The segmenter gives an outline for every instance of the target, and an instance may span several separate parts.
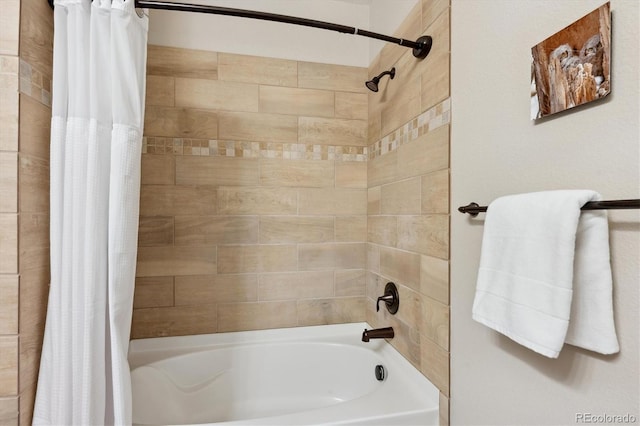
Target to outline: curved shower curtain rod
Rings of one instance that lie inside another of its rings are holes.
[[[432,37],[426,35],[420,37],[415,41],[398,38],[353,27],[321,21],[285,15],[256,11],[215,6],[152,0],[134,0],[137,8],[193,12],[240,17],[278,22],[324,29],[345,33],[358,35],[393,43],[413,49],[413,56],[421,59],[426,57],[430,51],[432,46]],[[48,0],[49,4],[53,7],[53,0]]]

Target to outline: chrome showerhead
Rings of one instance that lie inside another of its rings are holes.
[[[395,68],[394,66],[391,70],[382,72],[371,80],[366,82],[365,85],[368,89],[374,92],[378,92],[379,89],[378,86],[380,80],[383,76],[388,75],[389,75],[392,80],[395,76]]]

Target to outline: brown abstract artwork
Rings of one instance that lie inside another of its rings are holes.
[[[531,97],[531,119],[536,119],[560,112],[604,97],[610,93],[611,82],[610,78],[611,24],[610,3],[607,3],[538,44],[532,48]]]

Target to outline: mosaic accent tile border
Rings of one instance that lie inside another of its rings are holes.
[[[145,136],[143,140],[142,152],[148,154],[162,154],[235,157],[242,158],[267,158],[301,160],[299,159],[314,160],[361,161],[367,161],[367,147],[350,146],[311,145],[291,143],[278,143],[256,142],[224,140],[215,140],[155,137]]]
[[[52,101],[51,94],[52,80],[36,69],[30,64],[21,58],[19,66],[19,75],[20,85],[19,83],[20,92],[37,100],[46,106],[51,107]]]
[[[209,156],[221,156],[241,158],[263,158],[307,160],[367,161],[394,151],[400,146],[412,141],[425,134],[439,127],[451,122],[451,103],[449,98],[426,111],[393,132],[368,147],[351,146],[311,145],[292,143],[278,143],[220,140],[156,137],[147,136],[143,137],[143,143],[142,152],[146,154],[163,154]]]
[[[369,146],[368,153],[368,159],[370,160],[394,151],[400,146],[412,141],[425,134],[443,125],[450,123],[451,119],[451,102],[449,98],[421,114],[417,117],[383,138],[379,141]]]

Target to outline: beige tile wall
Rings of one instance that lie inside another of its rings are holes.
[[[374,326],[394,325],[397,336],[390,342],[441,390],[441,424],[448,424],[449,386],[449,139],[451,112],[449,97],[449,0],[421,0],[397,32],[408,39],[429,33],[435,40],[429,57],[417,61],[408,49],[388,44],[368,70],[340,66],[151,46],[149,52],[147,111],[143,163],[138,274],[132,334],[133,338],[348,322],[366,319]],[[372,308],[387,281],[396,281],[401,291],[401,309],[395,317]],[[379,94],[367,93],[362,82],[393,65],[398,70],[394,81],[383,80]]]
[[[366,273],[367,131],[368,101],[363,84],[368,74],[365,68],[349,67],[154,46],[148,48],[148,82],[143,153],[138,260],[132,338],[232,331],[364,321]]]
[[[449,1],[422,0],[397,32],[408,39],[424,33],[434,36],[434,48],[427,60],[416,61],[405,48],[388,45],[369,69],[149,46],[146,130],[144,144],[138,272],[132,337],[170,335],[336,323],[367,320],[375,326],[393,325],[396,329],[395,346],[441,389],[441,422],[448,420],[448,285]],[[49,279],[48,250],[48,140],[50,116],[52,15],[45,2],[4,0],[0,38],[0,242],[3,254],[0,270],[0,424],[29,424],[31,420]],[[400,284],[402,308],[396,317],[373,312],[374,301],[388,279]],[[369,77],[395,64],[398,78],[378,94],[367,94],[362,83]]]
[[[49,284],[49,146],[53,21],[52,12],[47,3],[36,0],[2,1],[0,33],[0,251],[2,255],[0,259],[0,425],[31,424]]]
[[[369,94],[367,225],[367,321],[374,327],[393,326],[396,333],[390,342],[417,368],[440,389],[440,424],[448,424],[449,390],[449,172],[450,112],[449,89],[449,24],[450,0],[421,0],[398,29],[398,36],[414,39],[423,34],[432,35],[434,44],[429,56],[423,60],[416,60],[409,50],[393,45],[386,45],[368,70],[371,77],[395,65],[396,75],[393,81],[384,78],[379,92]],[[387,281],[394,281],[399,286],[400,306],[398,313],[393,317],[384,309],[375,313],[375,299],[382,294]]]

